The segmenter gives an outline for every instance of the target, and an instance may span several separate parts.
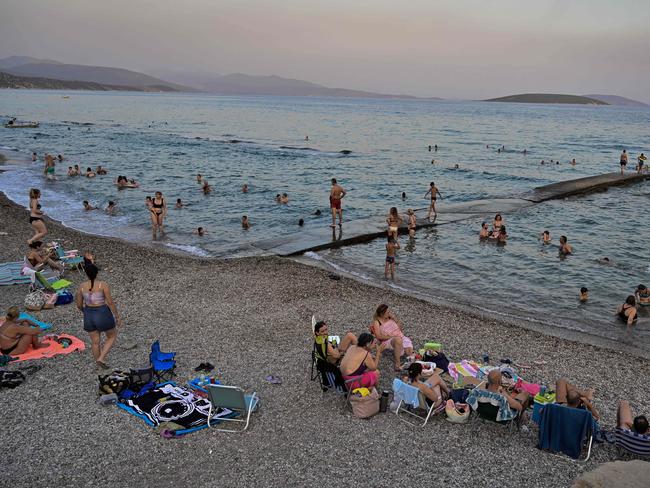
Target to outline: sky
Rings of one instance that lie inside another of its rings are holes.
[[[650,2],[643,0],[335,0],[0,0],[0,56],[25,55],[71,63],[121,67],[138,71],[167,70],[226,74],[236,72],[301,79],[330,86],[408,95],[478,99],[528,92],[584,94],[593,93],[621,95],[650,102]]]

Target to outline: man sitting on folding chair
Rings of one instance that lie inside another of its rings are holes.
[[[501,386],[502,378],[501,370],[495,369],[489,372],[487,378],[487,385],[483,386],[479,386],[472,391],[467,399],[467,403],[474,411],[478,410],[479,404],[486,401],[491,404],[499,407],[495,420],[498,422],[507,422],[519,416],[520,420],[523,413],[530,403],[531,397],[526,391],[522,391],[513,395],[510,394]]]
[[[633,413],[631,408],[629,402],[625,400],[620,400],[617,415],[617,426],[621,429],[634,432],[641,435],[650,435],[650,429],[647,417],[643,415],[640,415],[633,418]]]

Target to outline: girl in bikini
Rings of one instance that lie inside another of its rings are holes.
[[[29,244],[44,237],[48,232],[43,220],[44,211],[43,213],[39,202],[41,194],[40,189],[32,188],[29,193],[30,202],[29,204],[30,214],[29,221],[35,233],[27,242]]]
[[[152,200],[151,208],[150,209],[152,225],[152,232],[154,241],[157,237],[157,232],[159,229],[162,236],[164,233],[163,224],[164,218],[167,213],[167,209],[165,201],[161,192],[159,191],[155,193],[155,196]]]
[[[43,331],[38,327],[32,327],[30,321],[26,320],[18,321],[19,313],[18,308],[14,306],[8,309],[4,322],[0,327],[0,353],[8,355],[17,355],[25,353],[30,346],[36,349],[47,346],[39,342],[38,335]]]
[[[396,207],[391,207],[388,217],[386,219],[388,226],[388,237],[393,237],[396,241],[398,237],[398,227],[402,224],[403,220],[401,216],[399,215]]]

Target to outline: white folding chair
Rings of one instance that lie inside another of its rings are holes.
[[[258,409],[259,399],[256,393],[247,396],[240,387],[211,384],[206,385],[208,392],[208,398],[210,402],[210,407],[208,415],[208,425],[210,428],[214,413],[219,408],[227,409],[237,413],[244,418],[239,418],[219,417],[219,422],[236,422],[244,425],[242,428],[236,430],[222,429],[214,429],[223,432],[243,432],[248,428],[252,412]]]

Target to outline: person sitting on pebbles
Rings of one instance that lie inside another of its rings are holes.
[[[370,326],[370,331],[383,346],[387,349],[392,349],[394,353],[394,367],[395,371],[401,371],[401,357],[403,353],[412,358],[413,354],[413,345],[411,339],[404,335],[401,321],[393,314],[387,305],[381,303],[377,308],[373,317],[373,321]]]
[[[4,322],[0,327],[0,352],[5,355],[18,355],[26,352],[30,346],[36,349],[48,346],[40,342],[38,335],[42,333],[42,329],[34,324],[28,320],[19,320],[19,312],[18,307],[13,306],[8,309]]]

